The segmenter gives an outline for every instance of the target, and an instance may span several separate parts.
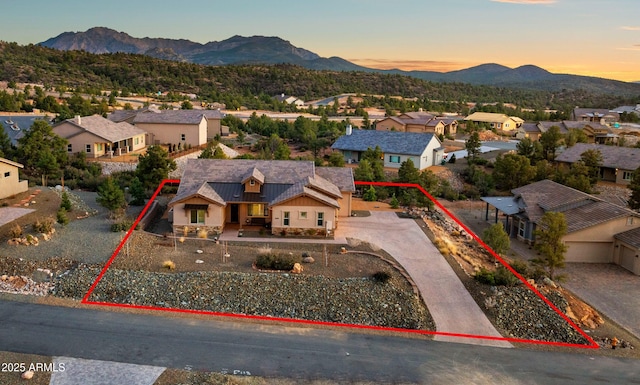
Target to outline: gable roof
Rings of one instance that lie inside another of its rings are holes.
[[[223,205],[227,202],[262,202],[275,205],[299,196],[307,196],[334,207],[340,207],[336,199],[341,197],[341,189],[332,181],[333,177],[339,180],[339,184],[350,184],[345,180],[348,172],[340,172],[332,171],[323,173],[327,178],[316,174],[314,162],[307,161],[230,160],[203,159],[188,159],[176,196],[170,203],[171,205],[194,196],[200,196]],[[263,181],[261,193],[249,193],[244,191],[243,184],[247,180],[252,177]],[[350,185],[354,184],[352,175],[349,171],[351,178]]]
[[[617,121],[620,117],[618,113],[614,111],[610,111],[609,109],[580,108],[575,108],[572,113],[574,120],[581,120],[586,118],[589,119],[595,119],[606,118],[613,119]]]
[[[596,144],[576,143],[575,145],[566,149],[555,158],[557,162],[573,163],[580,160],[582,154],[589,150],[598,150],[602,155],[602,167],[628,170],[632,171],[640,167],[640,149],[638,148],[612,146]]]
[[[633,247],[640,249],[640,227],[630,230],[614,235],[614,239],[615,238],[632,246]]]
[[[66,139],[76,136],[83,132],[88,132],[109,142],[114,143],[131,138],[135,136],[141,135],[147,132],[126,122],[117,123],[98,115],[94,115],[92,116],[78,117],[66,120],[55,125],[53,128],[65,123],[69,123],[83,130],[84,131],[71,135]]]
[[[567,232],[570,233],[602,223],[630,215],[638,216],[638,213],[605,201],[585,193],[549,180],[544,180],[511,190],[515,200],[522,209],[520,212],[526,214],[530,221],[537,223],[546,211],[563,212],[567,223]]]
[[[2,158],[0,158],[0,163],[4,163],[9,165],[12,166],[19,168],[24,168],[24,165],[20,164],[21,163],[14,162],[8,159]]]
[[[365,151],[369,148],[374,149],[378,145],[384,153],[400,154],[407,155],[421,155],[433,139],[440,143],[433,133],[417,133],[390,131],[360,130],[354,129],[350,135],[344,135],[338,138],[332,146],[332,149],[352,151]]]
[[[535,123],[523,123],[520,128],[523,132],[534,133],[541,133],[540,127]]]
[[[316,174],[330,181],[338,187],[340,191],[345,192],[356,192],[353,174],[353,169],[349,167],[316,167]]]
[[[203,118],[208,119],[222,119],[222,113],[217,110],[162,110],[155,113],[138,113],[133,121],[134,124],[141,123],[166,124],[185,124],[196,125],[200,124]]]

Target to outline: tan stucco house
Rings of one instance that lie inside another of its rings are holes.
[[[53,126],[54,133],[68,141],[67,152],[70,154],[81,152],[85,153],[89,158],[97,158],[103,156],[120,155],[140,150],[146,147],[145,135],[145,131],[130,124],[125,122],[116,123],[99,115],[81,117],[79,115],[72,119],[68,119]]]
[[[147,131],[147,143],[152,144],[175,144],[197,146],[203,145],[212,139],[217,135],[228,135],[228,127],[221,125],[222,113],[216,110],[149,110],[136,114],[132,121],[135,126]]]
[[[398,116],[388,117],[376,122],[374,127],[378,131],[395,131],[421,133],[433,133],[437,135],[455,135],[457,131],[458,120],[448,118],[436,117],[430,114],[423,112],[408,112]]]
[[[216,234],[223,232],[227,224],[238,224],[242,226],[259,225],[269,227],[274,235],[325,235],[334,231],[338,225],[339,217],[349,216],[351,212],[351,196],[355,189],[351,168],[316,168],[314,162],[304,161],[226,160],[202,159],[190,159],[187,164],[176,195],[169,204],[172,214],[174,231],[180,233],[184,231],[193,232],[203,229]]]
[[[608,202],[593,196],[549,180],[543,180],[512,190],[513,197],[485,197],[481,199],[487,203],[485,219],[489,220],[489,207],[493,206],[496,211],[496,223],[499,217],[498,213],[502,211],[506,232],[518,240],[531,244],[535,243],[534,231],[545,212],[563,212],[567,223],[567,233],[562,240],[568,248],[564,258],[568,262],[604,263],[617,263],[635,273],[640,275],[640,267],[636,259],[640,252],[639,243],[633,235],[640,233],[640,214],[623,207]],[[621,243],[632,251],[620,250]]]
[[[498,113],[475,112],[464,119],[466,121],[471,121],[477,123],[488,123],[491,128],[505,132],[515,132],[524,122],[521,118]]]
[[[28,190],[28,181],[19,179],[19,170],[25,167],[21,164],[17,163],[4,158],[0,158],[0,199],[3,199],[24,192]]]
[[[575,145],[566,149],[556,157],[555,162],[560,166],[568,169],[570,165],[580,160],[583,153],[589,150],[594,150],[599,151],[602,156],[602,162],[599,173],[600,180],[608,182],[613,182],[620,185],[627,185],[631,182],[632,176],[635,170],[640,167],[640,149],[638,148],[612,146],[608,145],[598,144],[576,143]]]

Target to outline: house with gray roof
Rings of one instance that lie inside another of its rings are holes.
[[[613,204],[596,197],[549,180],[543,180],[512,190],[513,197],[482,197],[486,204],[485,219],[489,221],[489,206],[494,207],[496,212],[495,219],[496,223],[501,218],[508,234],[517,240],[531,244],[535,243],[535,231],[541,219],[546,212],[563,212],[567,223],[567,233],[563,238],[563,242],[568,248],[565,257],[566,262],[609,263],[617,263],[635,273],[640,275],[640,264],[637,260],[640,249],[640,244],[634,236],[640,234],[640,214],[624,207]],[[634,251],[620,251],[619,242],[623,242]]]
[[[589,150],[595,150],[600,152],[602,156],[602,163],[599,174],[601,180],[622,185],[626,185],[630,183],[633,172],[640,167],[640,149],[638,148],[612,146],[599,144],[576,143],[575,145],[566,149],[556,157],[555,162],[562,167],[567,167],[581,159],[582,154]]]
[[[581,121],[565,121],[560,122],[546,121],[542,121],[535,123],[523,123],[516,131],[516,139],[528,138],[534,141],[539,140],[540,136],[554,126],[558,127],[561,134],[566,135],[572,130],[581,130],[585,135],[589,143],[608,144],[613,144],[618,142],[618,135],[609,126],[601,124],[597,122]]]
[[[620,122],[620,113],[606,109],[582,108],[576,107],[572,112],[571,117],[573,121],[582,121],[599,123],[603,125],[611,125],[616,122]]]
[[[340,151],[344,156],[346,163],[358,163],[365,151],[370,148],[375,149],[378,145],[384,154],[384,167],[399,168],[404,161],[411,159],[416,167],[421,170],[431,166],[441,164],[444,158],[444,148],[435,134],[431,133],[421,133],[390,131],[366,130],[351,129],[348,126],[346,135],[339,137],[333,145],[332,149]]]
[[[269,227],[273,234],[284,235],[290,234],[325,235],[332,232],[337,228],[339,217],[349,216],[351,212],[351,196],[355,189],[351,168],[316,168],[312,161],[227,160],[205,159],[189,159],[176,195],[169,204],[172,214],[174,231],[179,233],[205,230],[218,234],[224,231],[226,224],[237,224],[241,226],[252,226],[257,225]]]
[[[437,117],[425,112],[419,111],[417,112],[410,112],[404,113],[398,116],[391,116],[375,122],[375,129],[381,131],[397,131],[406,132],[429,133],[434,133],[437,135],[455,135],[457,132],[458,120],[451,118]]]
[[[146,132],[142,129],[125,122],[116,123],[99,115],[77,117],[65,120],[53,126],[52,129],[57,135],[68,141],[67,150],[69,154],[81,152],[85,153],[88,157],[97,158],[103,156],[117,156],[141,150],[146,147]]]

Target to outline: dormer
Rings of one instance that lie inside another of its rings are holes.
[[[255,167],[243,178],[242,183],[244,186],[244,193],[261,193],[261,188],[264,183],[264,175]]]

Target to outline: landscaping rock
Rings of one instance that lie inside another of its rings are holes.
[[[307,257],[306,257],[302,260],[304,264],[305,263],[311,264],[315,263],[315,259],[313,257],[309,256]]]

